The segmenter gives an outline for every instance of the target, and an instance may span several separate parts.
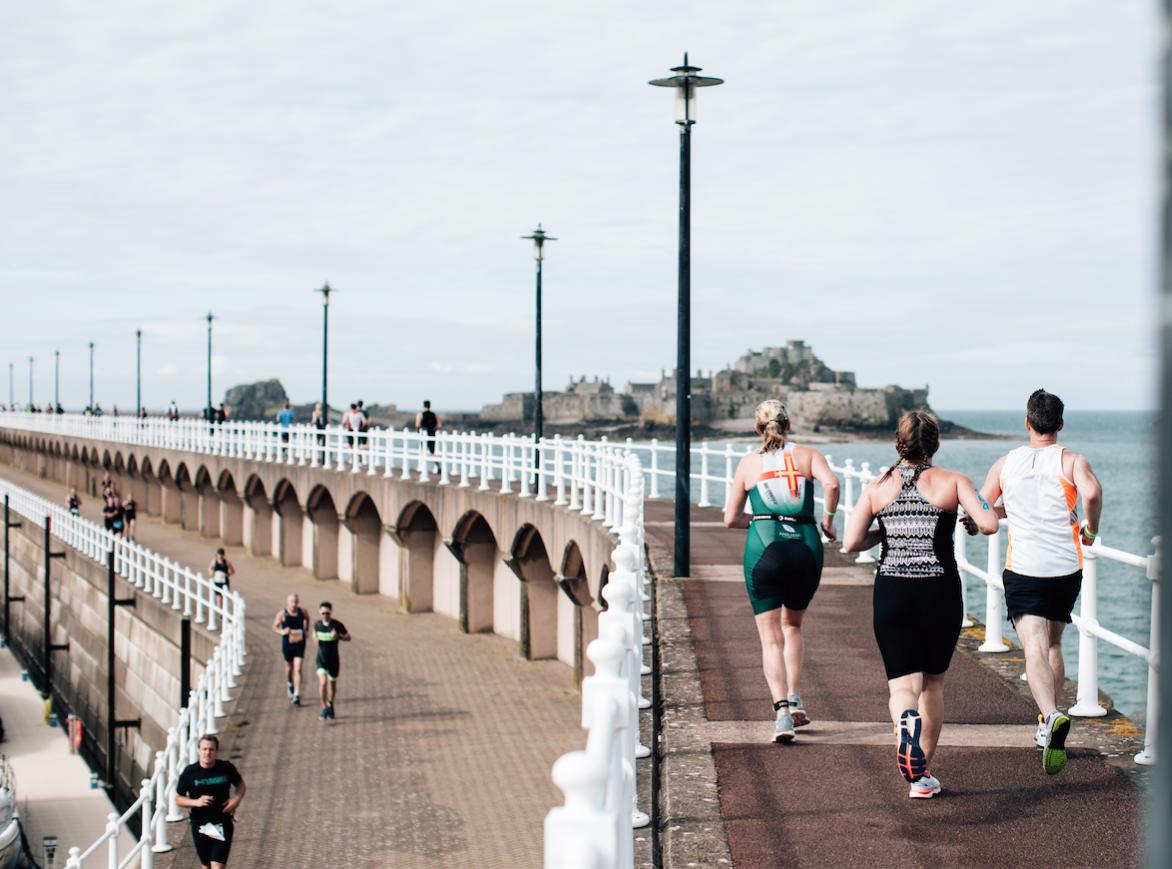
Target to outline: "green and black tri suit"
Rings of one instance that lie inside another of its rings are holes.
[[[339,638],[348,635],[345,627],[339,620],[331,620],[328,624],[321,620],[314,622],[314,633],[318,644],[316,662],[317,673],[326,675],[330,681],[336,681],[340,670]]]
[[[797,470],[792,451],[793,445],[787,443],[783,449],[762,454],[762,476],[748,495],[754,518],[747,531],[744,558],[744,576],[749,597],[755,616],[784,606],[792,610],[806,610],[819,586],[823,563],[823,547],[815,518],[813,481],[807,479]]]

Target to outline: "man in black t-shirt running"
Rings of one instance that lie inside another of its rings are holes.
[[[237,769],[231,762],[217,759],[219,740],[215,735],[205,735],[200,738],[198,746],[199,760],[185,768],[180,775],[176,787],[176,802],[179,807],[189,809],[194,846],[203,869],[226,869],[232,841],[235,811],[245,794],[245,783]],[[230,793],[234,786],[236,791],[234,796]]]
[[[338,648],[340,641],[350,641],[351,638],[342,622],[332,619],[332,605],[328,601],[322,603],[319,608],[320,619],[314,623],[314,632],[318,645],[316,665],[319,682],[319,694],[322,708],[320,715],[321,720],[335,719],[334,708],[334,701],[336,693],[336,684],[340,667],[340,658]]]

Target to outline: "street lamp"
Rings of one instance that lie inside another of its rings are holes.
[[[89,351],[89,408],[91,414],[95,412],[94,397],[94,342],[90,341],[88,345]]]
[[[34,374],[34,357],[30,355],[28,358],[29,366],[29,380],[28,403],[30,411],[35,409],[33,386]]]
[[[331,294],[338,292],[331,288],[327,281],[322,288],[314,290],[313,292],[322,294],[323,312],[322,370],[322,396],[321,401],[323,412],[323,418],[329,423],[328,386],[328,319],[329,299]]]
[[[536,363],[534,417],[534,440],[539,446],[543,433],[542,349],[542,287],[543,247],[545,242],[558,240],[546,234],[539,223],[533,234],[522,238],[533,241],[536,266],[536,304],[535,353]]]
[[[9,365],[9,408],[13,410],[15,409],[14,396],[14,363],[10,362]]]
[[[676,426],[676,472],[675,507],[674,574],[680,577],[690,576],[690,333],[690,190],[691,128],[696,122],[696,104],[697,88],[723,84],[722,79],[697,75],[701,68],[690,65],[685,52],[683,65],[670,69],[676,75],[648,82],[653,86],[674,88],[676,92],[677,122],[680,134],[679,221],[677,335],[676,389],[677,393]]]
[[[59,371],[60,351],[55,349],[54,354],[55,359],[54,380],[54,404],[53,409],[55,412],[59,404]]]
[[[207,388],[206,419],[210,422],[214,421],[212,399],[212,323],[215,318],[212,312],[209,311],[205,318],[207,322]]]
[[[142,414],[141,385],[141,345],[142,329],[137,329],[135,333],[136,337],[136,418],[140,418]]]

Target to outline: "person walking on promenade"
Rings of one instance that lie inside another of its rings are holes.
[[[233,837],[234,813],[247,792],[245,782],[236,767],[229,761],[218,759],[219,740],[216,735],[203,735],[198,742],[198,761],[185,767],[179,776],[176,787],[176,802],[179,807],[188,809],[195,849],[203,869],[226,869]]]
[[[288,460],[290,452],[289,446],[291,427],[295,419],[295,416],[290,402],[286,400],[282,408],[276,416],[280,429],[280,439],[285,460]]]
[[[424,400],[422,411],[417,414],[415,422],[416,431],[425,433],[427,438],[427,449],[430,455],[434,455],[436,451],[436,444],[435,440],[436,432],[443,427],[442,422],[432,410],[430,400]],[[437,463],[435,472],[439,474],[439,467]]]
[[[300,689],[302,678],[302,667],[306,649],[309,624],[308,614],[299,606],[299,597],[296,593],[288,595],[285,607],[276,615],[273,625],[273,631],[282,637],[282,651],[285,662],[287,685],[287,693],[293,705],[300,706]]]
[[[320,720],[335,719],[334,703],[340,666],[339,641],[350,641],[351,637],[342,622],[332,619],[332,604],[326,600],[319,605],[320,619],[314,623],[314,632],[318,645],[316,660],[316,671],[319,678],[319,695],[321,703]]]
[[[170,421],[178,421],[180,414],[176,403],[173,399],[170,403],[167,413],[167,419]]]
[[[764,674],[771,692],[776,719],[772,735],[773,742],[790,742],[795,738],[794,729],[811,721],[798,692],[803,654],[801,623],[820,582],[824,552],[815,515],[813,481],[817,481],[823,488],[826,509],[820,527],[831,541],[836,537],[834,521],[839,495],[839,483],[823,455],[816,449],[787,442],[790,425],[786,409],[778,400],[766,400],[755,409],[756,430],[763,440],[760,449],[743,457],[737,469],[724,518],[726,528],[747,528],[744,556],[744,576],[761,643]],[[747,498],[753,515],[743,512]]]
[[[1086,457],[1065,449],[1056,440],[1064,424],[1064,405],[1059,397],[1039,388],[1027,400],[1025,425],[1030,443],[1014,449],[993,463],[980,493],[991,504],[1002,501],[996,512],[1008,520],[1010,540],[1002,576],[1008,613],[1024,649],[1028,685],[1040,712],[1034,743],[1043,749],[1043,768],[1048,775],[1060,773],[1068,761],[1065,746],[1071,723],[1070,718],[1056,707],[1066,675],[1060,640],[1081,589],[1083,546],[1091,546],[1098,535],[1102,506],[1102,489]],[[1085,520],[1080,526],[1076,508],[1081,493]]]
[[[81,502],[76,488],[72,488],[67,503],[69,513],[74,516],[80,516],[80,510]]]
[[[209,566],[209,572],[216,590],[216,602],[220,600],[222,593],[230,588],[230,580],[235,572],[234,566],[226,557],[225,548],[221,547],[216,550],[216,554]]]
[[[325,464],[325,454],[326,432],[328,425],[328,420],[324,411],[321,403],[316,403],[311,418],[311,426],[317,431],[316,438],[319,450],[319,462]]]
[[[136,532],[137,503],[131,494],[123,504],[124,520],[124,535],[127,540],[134,541]]]
[[[113,489],[105,490],[105,494],[103,500],[103,524],[106,531],[112,534],[116,533],[115,528],[115,521],[119,511],[115,504],[115,497]]]
[[[941,783],[927,770],[938,745],[944,714],[944,679],[959,637],[966,607],[952,542],[960,506],[964,508],[981,534],[993,534],[999,525],[995,512],[981,499],[971,481],[961,473],[934,467],[931,461],[939,446],[939,425],[935,415],[920,410],[903,414],[897,427],[896,448],[900,460],[883,475],[865,487],[851,515],[843,538],[846,551],[862,552],[882,543],[873,595],[873,626],[889,684],[889,711],[899,736],[896,764],[910,785],[910,798],[930,798],[941,792]],[[869,528],[876,517],[878,529]]]

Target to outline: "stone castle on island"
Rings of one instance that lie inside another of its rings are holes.
[[[698,372],[692,380],[693,424],[732,431],[751,428],[754,409],[760,401],[776,397],[786,405],[795,429],[806,431],[892,429],[903,411],[928,408],[928,388],[910,389],[895,385],[873,388],[859,388],[853,372],[830,370],[804,341],[792,340],[781,346],[748,351],[733,364],[717,372]],[[545,421],[551,425],[613,424],[650,426],[674,424],[677,388],[675,375],[663,371],[657,383],[628,382],[620,393],[607,379],[573,379],[564,391],[544,392],[542,405]],[[485,423],[519,424],[533,418],[534,392],[507,393],[501,402],[484,406],[479,416]]]

